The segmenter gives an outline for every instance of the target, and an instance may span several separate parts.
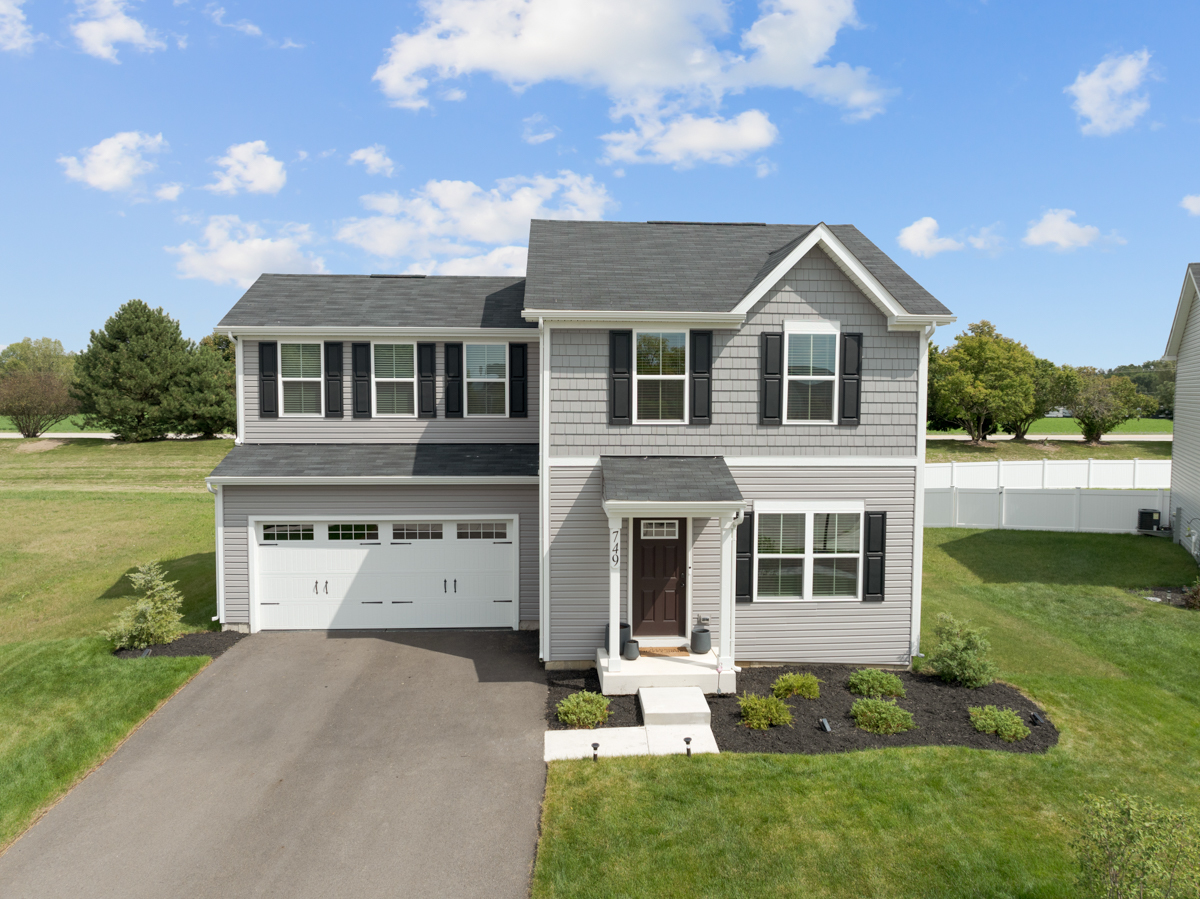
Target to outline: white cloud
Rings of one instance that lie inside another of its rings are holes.
[[[1076,214],[1075,210],[1063,209],[1051,209],[1046,212],[1040,220],[1032,223],[1023,239],[1024,243],[1031,246],[1053,245],[1060,250],[1070,250],[1090,245],[1101,235],[1098,227],[1080,225],[1072,221]]]
[[[730,6],[721,0],[455,0],[425,0],[423,24],[411,33],[397,33],[374,77],[394,105],[416,110],[427,106],[430,85],[480,71],[519,90],[537,83],[554,80],[603,89],[613,103],[613,118],[633,117],[634,130],[609,136],[611,157],[654,162],[708,161],[729,163],[741,158],[741,141],[750,141],[759,150],[769,132],[772,142],[777,134],[763,113],[751,109],[756,119],[689,118],[676,129],[671,121],[700,108],[714,111],[726,96],[757,87],[792,89],[844,110],[846,119],[866,119],[882,112],[890,92],[878,86],[868,69],[827,61],[841,29],[858,25],[853,0],[763,0],[757,20],[735,36]],[[679,140],[661,151],[655,146],[658,132]],[[730,122],[739,123],[740,135],[731,134]],[[699,145],[693,152],[688,137]]]
[[[155,197],[160,200],[167,201],[173,201],[177,200],[184,186],[179,183],[166,183],[159,186],[155,191]]]
[[[276,237],[265,237],[260,225],[250,222],[242,222],[237,215],[210,216],[203,232],[202,244],[188,241],[178,246],[163,248],[168,252],[179,256],[177,267],[181,277],[207,280],[217,284],[233,284],[247,288],[264,272],[281,273],[322,273],[326,271],[323,259],[302,249],[313,241],[309,225],[291,223],[281,228]]]
[[[1081,129],[1084,134],[1106,136],[1131,127],[1150,106],[1147,95],[1135,93],[1145,80],[1151,53],[1144,49],[1139,52],[1122,56],[1108,56],[1090,72],[1080,72],[1075,82],[1063,90],[1075,98],[1073,107],[1083,121]]]
[[[362,196],[362,204],[377,215],[347,221],[338,231],[337,238],[384,259],[415,258],[428,267],[437,258],[451,257],[459,267],[468,265],[467,260],[484,258],[489,265],[503,258],[512,266],[512,255],[492,257],[498,250],[485,251],[486,246],[505,248],[527,239],[530,218],[585,220],[599,219],[614,204],[604,185],[570,171],[560,171],[557,176],[514,177],[500,180],[495,188],[488,191],[469,181],[431,181],[407,197],[396,192]]]
[[[441,95],[441,99],[450,102],[458,102],[466,99],[466,92],[457,88],[453,88],[444,91]]]
[[[1183,208],[1192,216],[1200,215],[1200,195],[1187,195],[1181,200],[1180,205]]]
[[[523,246],[503,246],[481,255],[454,258],[439,262],[417,263],[409,267],[406,273],[416,273],[446,275],[523,276],[526,270],[528,250]]]
[[[302,43],[297,42],[290,38],[286,38],[280,46],[280,49],[304,49],[306,45]]]
[[[897,239],[900,246],[917,256],[931,258],[942,252],[962,250],[965,244],[951,238],[938,236],[939,224],[934,218],[927,216],[917,220],[900,231]]]
[[[389,177],[394,173],[394,163],[386,154],[386,147],[381,144],[374,144],[369,147],[363,148],[351,153],[347,164],[353,164],[360,161],[364,166],[369,175],[382,174]]]
[[[138,176],[153,170],[156,166],[153,162],[144,158],[143,153],[159,153],[167,147],[161,133],[153,135],[135,131],[123,132],[102,140],[94,146],[83,150],[83,160],[73,156],[62,156],[57,160],[63,167],[67,177],[103,191],[116,191],[129,190],[135,187]]]
[[[550,125],[546,116],[540,113],[536,113],[523,120],[524,127],[522,137],[525,142],[532,145],[536,145],[554,139],[561,129]]]
[[[233,29],[248,36],[262,36],[262,29],[244,18],[236,22],[227,23],[223,20],[227,10],[222,7],[211,4],[205,8],[205,12],[217,26]]]
[[[0,0],[0,50],[22,52],[31,49],[39,38],[35,36],[26,21],[22,6],[25,0]]]
[[[258,140],[231,146],[227,149],[227,155],[218,159],[217,163],[226,170],[212,173],[218,180],[205,188],[215,193],[233,195],[244,189],[252,193],[277,193],[286,184],[286,173],[284,163],[268,154],[268,147],[265,141]]]
[[[1004,247],[1004,238],[995,231],[1000,225],[983,226],[976,235],[968,236],[966,241],[974,248],[982,251],[994,253]]]
[[[771,145],[778,137],[778,130],[765,113],[758,110],[748,110],[731,119],[719,117],[698,117],[685,113],[665,123],[659,115],[634,116],[637,127],[631,131],[610,133],[602,136],[607,145],[605,157],[610,161],[667,163],[684,169],[698,162],[732,164]]]
[[[166,44],[152,31],[126,13],[129,3],[124,0],[76,0],[77,16],[70,29],[83,52],[119,64],[115,44],[126,43],[141,51],[149,52],[166,48]]]

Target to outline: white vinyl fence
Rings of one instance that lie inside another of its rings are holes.
[[[932,463],[925,466],[925,488],[964,488],[994,490],[998,488],[1054,489],[1065,488],[1144,489],[1169,489],[1171,485],[1171,460],[1048,460],[1008,461]]]
[[[1170,491],[1163,489],[1151,490],[1006,488],[946,487],[926,487],[924,527],[998,528],[1061,531],[1136,533],[1139,509],[1158,509],[1161,514],[1161,526],[1170,526]]]

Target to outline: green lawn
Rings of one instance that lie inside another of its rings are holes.
[[[44,452],[28,452],[31,441],[0,440],[0,498],[6,518],[0,549],[0,783],[0,849],[20,833],[38,812],[104,758],[134,727],[208,662],[205,658],[117,660],[96,635],[131,596],[126,574],[140,563],[161,559],[184,593],[185,621],[193,631],[213,627],[215,592],[213,500],[201,481],[231,447],[232,441],[170,441],[132,446],[90,439],[73,441]]]
[[[92,427],[88,428],[83,426],[83,416],[74,416],[51,427],[46,433],[80,433],[94,431],[105,433],[109,429],[98,427]],[[15,433],[17,429],[8,417],[0,416],[0,433],[6,432]]]
[[[1113,433],[1120,434],[1173,434],[1173,420],[1169,419],[1148,418],[1146,419],[1132,419],[1118,426]],[[1081,433],[1078,423],[1074,418],[1043,418],[1034,423],[1029,432],[1032,435],[1069,435]],[[942,432],[929,431],[930,436],[967,433],[960,428]]]
[[[944,610],[988,627],[1003,679],[1018,686],[1045,707],[1062,732],[1060,745],[1045,755],[1029,756],[957,748],[913,748],[821,756],[735,755],[615,759],[604,762],[557,762],[550,765],[533,894],[537,897],[679,896],[882,897],[1071,897],[1074,872],[1068,841],[1084,795],[1122,790],[1149,795],[1173,807],[1200,808],[1200,615],[1133,597],[1121,588],[1179,584],[1195,579],[1197,567],[1181,549],[1163,540],[1120,535],[1087,535],[1000,531],[926,530],[925,623]]]
[[[1171,459],[1172,441],[1163,440],[1129,441],[1105,440],[1101,446],[1089,446],[1077,441],[1038,440],[1020,443],[1007,440],[989,441],[985,444],[971,445],[963,441],[936,437],[930,434],[926,443],[926,461],[931,463],[952,461],[963,462],[1004,460],[1077,459]]]

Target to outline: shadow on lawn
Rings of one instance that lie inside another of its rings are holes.
[[[989,530],[965,532],[963,536],[937,539],[941,550],[985,583],[1032,583],[1129,588],[1177,585],[1195,579],[1196,566],[1183,548],[1165,539],[1141,535],[1068,533],[1036,531]]]
[[[216,630],[220,625],[210,620],[216,613],[215,572],[215,552],[194,554],[162,562],[168,580],[178,582],[177,586],[184,596],[182,607],[184,624],[190,629]],[[98,599],[103,600],[128,599],[134,592],[128,576],[136,571],[136,566],[125,571]]]

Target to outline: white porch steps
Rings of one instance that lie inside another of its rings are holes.
[[[703,655],[673,656],[644,655],[633,661],[621,660],[619,672],[609,671],[609,657],[606,649],[599,648],[595,659],[603,695],[625,695],[638,693],[639,689],[651,687],[697,687],[705,694],[736,692],[736,679],[734,670],[718,671],[718,659],[714,651]]]
[[[711,711],[700,687],[693,686],[688,687],[643,687],[638,690],[639,702],[641,706],[645,725],[700,725],[709,726],[711,722]]]
[[[600,757],[648,755],[686,754],[690,744],[684,741],[689,737],[692,754],[719,752],[711,727],[711,711],[700,687],[643,687],[637,690],[645,726],[586,730],[546,731],[544,743],[544,761],[593,757],[592,743],[600,744],[595,753]]]

